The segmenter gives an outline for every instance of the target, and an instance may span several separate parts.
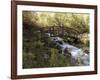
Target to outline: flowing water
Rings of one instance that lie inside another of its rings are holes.
[[[89,61],[90,63],[89,58],[89,54],[86,53],[81,49],[69,44],[63,41],[63,39],[59,37],[51,37],[52,41],[53,41],[58,45],[61,47],[62,53],[62,54],[66,54],[64,52],[66,48],[71,55],[72,61],[72,62],[74,65],[78,65],[83,66],[81,65],[85,66],[89,65]]]

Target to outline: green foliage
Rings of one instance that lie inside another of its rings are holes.
[[[71,66],[71,57],[70,56],[66,56],[60,55],[59,58],[59,66],[63,67],[64,66]]]
[[[51,55],[50,62],[50,66],[54,66],[53,67],[57,66],[59,62],[58,57],[58,50],[54,48],[51,48]]]
[[[23,56],[23,68],[29,68],[30,67],[31,68],[36,66],[34,65],[31,64],[36,64],[35,60],[35,56],[36,57],[34,53],[25,53],[24,51]]]

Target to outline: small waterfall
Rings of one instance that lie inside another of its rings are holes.
[[[81,49],[71,45],[63,41],[63,39],[59,37],[51,37],[52,41],[53,41],[58,45],[61,47],[62,52],[63,56],[65,53],[64,52],[66,48],[71,55],[72,57],[72,63],[76,65],[81,65],[85,66],[89,65],[89,61],[90,63],[89,59],[90,61],[89,57],[90,56],[86,53]],[[49,34],[48,33],[48,35],[49,35]]]

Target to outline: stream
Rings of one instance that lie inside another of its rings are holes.
[[[75,65],[84,66],[88,66],[90,62],[89,59],[90,61],[89,56],[90,55],[86,53],[81,49],[67,43],[68,42],[64,42],[64,41],[62,38],[58,37],[54,37],[49,35],[51,34],[49,33],[46,34],[51,37],[51,40],[57,44],[57,45],[61,47],[62,52],[63,56],[65,53],[64,52],[66,48],[71,55],[72,61],[72,63]]]

